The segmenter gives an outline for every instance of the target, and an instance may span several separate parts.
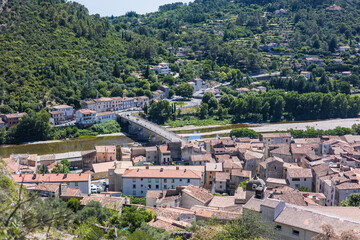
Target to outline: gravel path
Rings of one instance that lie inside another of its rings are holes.
[[[257,132],[269,132],[282,131],[286,131],[290,129],[306,130],[306,127],[314,127],[315,129],[319,129],[324,130],[333,129],[339,126],[344,127],[350,128],[354,124],[360,124],[360,118],[350,118],[348,119],[336,119],[320,121],[307,122],[295,123],[286,123],[266,124],[262,124],[258,126],[253,127],[249,127],[249,129],[253,129]],[[221,134],[225,134],[230,133],[231,129],[222,130],[209,132],[200,133],[186,134],[178,134],[184,137],[197,136],[201,136]],[[186,127],[180,128],[175,128],[178,130],[197,130],[205,127],[197,127],[191,126],[187,129]],[[215,126],[207,126],[208,129]],[[173,130],[175,129],[170,129]]]

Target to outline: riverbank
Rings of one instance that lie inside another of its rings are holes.
[[[353,124],[360,124],[360,118],[349,118],[347,119],[340,119],[322,120],[316,121],[298,122],[276,123],[252,124],[240,124],[244,127],[251,129],[257,132],[266,132],[287,131],[291,129],[304,130],[308,127],[312,127],[316,129],[322,130],[326,130],[333,129],[339,126],[342,127],[351,128]],[[184,137],[207,136],[212,135],[220,135],[229,134],[231,130],[238,127],[231,124],[222,126],[221,125],[208,127],[198,127],[192,126],[188,128],[187,127],[175,128],[169,128],[169,130],[176,132],[181,136]],[[193,133],[185,133],[182,131],[197,131]],[[216,130],[216,128],[223,128],[225,127],[229,129]],[[231,127],[234,126],[234,128]],[[211,131],[208,130],[211,129]]]

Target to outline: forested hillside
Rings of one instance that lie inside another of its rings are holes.
[[[97,91],[103,96],[109,95],[112,89],[117,87],[125,90],[123,75],[142,69],[150,62],[155,61],[159,51],[164,53],[161,43],[155,40],[130,32],[115,30],[110,21],[97,15],[90,16],[86,8],[79,4],[56,0],[51,1],[19,0],[9,0],[2,8],[0,15],[1,34],[0,39],[0,91],[4,94],[0,95],[1,102],[8,105],[15,111],[23,111],[30,108],[38,111],[49,101],[53,101],[70,104],[79,107],[80,99],[95,97]],[[128,87],[135,87],[137,83],[131,82]]]
[[[80,4],[58,0],[10,0],[2,5],[0,16],[1,35],[0,40],[0,88],[1,112],[29,111],[31,109],[38,111],[47,105],[65,103],[79,108],[80,100],[102,96],[140,96],[145,95],[151,98],[153,92],[161,83],[170,86],[170,93],[174,94],[176,85],[197,77],[214,82],[230,82],[231,86],[221,88],[221,92],[238,97],[235,88],[265,86],[267,90],[295,91],[301,94],[317,92],[336,94],[348,94],[359,91],[360,59],[357,48],[360,41],[360,5],[358,0],[279,1],[197,0],[188,4],[177,3],[161,6],[158,12],[142,15],[132,12],[120,17],[101,18],[97,15],[89,15],[87,9]],[[356,116],[359,110],[359,98],[346,98],[354,104],[341,115],[335,109],[325,117]],[[168,62],[173,73],[168,75],[153,75],[149,68],[161,62]],[[265,72],[280,72],[282,76],[260,83],[250,76]],[[281,120],[283,116],[303,116],[303,113],[287,113],[283,107],[277,117],[254,117],[260,121],[271,119]],[[307,63],[307,57],[321,58],[322,64]],[[301,70],[311,72],[310,80],[300,75]],[[325,10],[334,4],[341,7],[339,11],[331,11]],[[338,51],[339,46],[348,46],[350,50],[342,52]],[[141,75],[142,80],[135,78],[134,73]],[[351,75],[342,75],[344,71],[351,72]],[[316,116],[306,116],[301,118],[310,119]],[[210,108],[206,110],[212,114],[216,114]],[[285,101],[282,93],[278,96]],[[321,106],[320,102],[315,106]]]

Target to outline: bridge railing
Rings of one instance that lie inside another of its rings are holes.
[[[139,124],[140,119],[148,124],[153,126],[155,128],[159,128],[166,132],[168,134],[173,136],[173,138],[176,138],[186,143],[187,141],[187,139],[183,137],[182,137],[175,133],[171,131],[170,131],[166,128],[152,122],[148,120],[141,117],[136,117],[132,115],[128,116],[125,115],[125,116],[120,115],[120,117],[123,117],[135,123]],[[166,138],[166,136],[162,136],[165,138]],[[138,119],[139,119],[139,121],[135,120]],[[152,129],[147,129],[150,130]],[[172,139],[167,139],[170,140]]]
[[[150,121],[144,118],[140,117],[136,117],[132,115],[128,116],[121,116],[120,114],[120,117],[123,117],[135,123],[139,124],[139,122],[140,120],[145,122],[150,125],[151,125],[155,128],[159,128],[166,132],[168,134],[173,136],[173,138],[178,138],[180,141],[187,142],[187,139],[183,137],[180,136],[164,127]],[[166,138],[166,136],[164,136],[162,137]],[[135,120],[138,119],[139,119],[139,121]],[[149,130],[151,130],[150,128]],[[169,140],[171,140],[170,138]],[[133,118],[135,119],[132,119]]]

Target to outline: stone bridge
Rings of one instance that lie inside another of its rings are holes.
[[[122,122],[126,122],[129,123],[129,127],[128,132],[131,135],[136,136],[140,140],[147,140],[151,142],[160,142],[164,140],[167,142],[181,142],[182,145],[186,145],[187,141],[186,139],[154,123],[137,116],[131,114],[135,112],[123,112],[118,114]]]

